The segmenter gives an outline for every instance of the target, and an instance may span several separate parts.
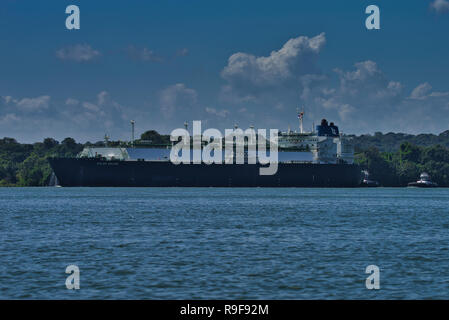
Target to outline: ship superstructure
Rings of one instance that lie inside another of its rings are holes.
[[[327,120],[323,119],[320,125],[316,126],[316,130],[312,132],[295,132],[290,130],[285,132],[279,132],[278,139],[279,161],[299,161],[320,164],[335,164],[340,163],[353,164],[354,160],[354,146],[351,138],[339,133],[339,128],[332,123],[329,125]],[[104,158],[110,160],[152,160],[169,161],[170,155],[171,145],[152,147],[151,148],[147,145],[143,148],[133,142],[132,147],[85,147],[83,151],[78,155],[78,158]],[[245,139],[245,147],[247,147],[247,142]]]
[[[310,153],[312,157],[311,163],[325,163],[332,164],[341,163],[354,164],[354,145],[351,137],[348,137],[339,132],[339,128],[333,123],[328,124],[327,120],[323,119],[320,125],[316,126],[315,131],[306,133],[302,132],[295,132],[291,131],[283,132],[279,134],[278,142],[280,150],[288,151],[306,152]]]

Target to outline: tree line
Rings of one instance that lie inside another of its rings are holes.
[[[420,173],[426,172],[431,176],[432,180],[440,186],[449,187],[449,148],[440,145],[436,145],[425,147],[414,145],[408,142],[403,142],[396,152],[382,152],[375,147],[371,147],[356,154],[356,162],[370,173],[370,179],[376,180],[383,186],[394,187],[401,186],[405,186],[410,182],[418,180]]]

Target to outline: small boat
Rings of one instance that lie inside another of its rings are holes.
[[[420,176],[420,180],[413,182],[408,183],[408,186],[411,187],[423,187],[427,188],[432,187],[436,187],[439,185],[436,183],[431,181],[430,175],[425,172],[422,172]]]
[[[362,173],[364,175],[364,179],[362,181],[360,186],[363,187],[379,187],[379,182],[374,180],[369,179],[369,173],[367,170],[363,170]]]

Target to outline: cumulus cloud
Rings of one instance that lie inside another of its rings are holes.
[[[416,99],[420,100],[424,99],[431,93],[432,87],[429,83],[426,82],[419,85],[411,92],[410,98],[412,99]]]
[[[65,104],[70,106],[74,106],[79,104],[79,101],[77,99],[69,98],[67,100],[66,98]]]
[[[438,92],[431,90],[433,89],[431,85],[426,82],[419,85],[411,92],[410,99],[420,100],[424,100],[430,98],[434,98],[445,97],[449,96],[449,92]]]
[[[88,139],[101,139],[105,133],[112,136],[116,139],[124,132],[128,132],[128,127],[129,121],[136,116],[136,111],[131,108],[126,107],[117,101],[106,91],[100,91],[94,98],[81,101],[78,99],[70,98],[66,100],[65,107],[54,111],[54,117],[60,118],[60,122],[66,123],[67,128],[69,128],[78,135],[86,135]]]
[[[90,45],[84,44],[76,44],[76,45],[64,47],[55,52],[58,59],[77,62],[86,62],[91,61],[99,57],[102,54],[97,50],[93,49]]]
[[[363,132],[369,127],[378,126],[373,122],[385,123],[390,122],[404,98],[404,87],[400,82],[392,80],[381,70],[376,62],[369,60],[354,63],[353,68],[348,70],[334,69],[334,73],[327,76],[303,76],[302,81],[303,88],[300,100],[306,105],[306,114],[316,120],[325,117],[342,124],[345,130]]]
[[[187,56],[189,54],[189,50],[187,48],[183,48],[179,50],[178,50],[176,54],[178,56]]]
[[[351,113],[355,112],[359,112],[363,109],[364,114],[370,110],[373,114],[386,106],[390,106],[401,99],[403,88],[402,84],[388,79],[375,62],[368,60],[360,62],[354,64],[354,70],[346,71],[338,69],[334,70],[338,77],[338,85],[334,88],[326,78],[312,78],[304,84],[302,99],[314,104],[319,108],[323,108],[325,112],[335,111],[341,120],[346,120]]]
[[[132,59],[134,60],[148,62],[162,62],[163,58],[162,57],[157,55],[151,50],[145,47],[141,48],[140,48],[133,46],[129,46],[127,49],[128,56]]]
[[[445,0],[434,0],[430,5],[431,9],[438,13],[440,13],[449,12],[449,1]]]
[[[2,96],[1,99],[7,104],[13,100],[14,99],[10,96]]]
[[[207,113],[213,115],[223,118],[227,117],[229,115],[229,111],[225,109],[219,110],[215,109],[217,108],[206,107],[205,110]],[[241,112],[245,112],[247,110],[238,110]]]
[[[324,46],[326,41],[325,33],[322,33],[314,37],[301,36],[288,40],[280,49],[272,51],[268,56],[258,56],[249,53],[239,52],[232,54],[228,59],[227,64],[221,72],[221,77],[227,82],[221,89],[221,100],[228,101],[234,103],[258,102],[270,99],[269,93],[276,91],[276,96],[283,96],[286,90],[290,90],[294,88],[298,89],[301,84],[301,77],[310,74],[319,74],[320,72],[316,64],[319,54]]]
[[[428,116],[426,109],[432,112],[446,108],[449,97],[449,92],[435,92],[427,82],[408,92],[401,82],[389,78],[374,60],[357,61],[350,69],[335,69],[331,72],[321,72],[317,60],[326,40],[324,33],[311,38],[301,36],[287,41],[282,48],[266,56],[257,56],[246,53],[236,53],[229,58],[227,66],[221,72],[222,78],[227,82],[221,89],[221,96],[231,97],[233,102],[244,103],[245,110],[264,121],[266,125],[285,125],[284,121],[295,121],[293,115],[297,106],[302,104],[306,105],[306,121],[318,120],[324,117],[336,121],[348,132],[362,133],[373,129],[381,131],[401,130],[411,132],[425,129],[412,126],[417,118]],[[205,111],[211,114],[219,109]],[[424,107],[423,100],[429,101]],[[273,112],[279,116],[272,117]]]
[[[104,114],[104,112],[102,112],[99,106],[90,102],[83,102],[82,107],[83,105],[83,108],[89,111],[94,112],[98,112],[102,114]]]
[[[20,122],[20,118],[15,114],[13,113],[9,113],[2,116],[0,116],[0,124],[3,126],[9,125],[13,125],[16,123]]]
[[[449,92],[434,91],[431,85],[426,82],[422,83],[411,89],[407,90],[402,83],[389,78],[385,72],[374,61],[369,60],[355,63],[352,69],[348,70],[335,69],[336,82],[329,79],[312,77],[304,81],[302,99],[306,106],[306,114],[316,120],[322,117],[327,117],[340,124],[345,132],[362,133],[377,131],[399,131],[412,133],[427,132],[432,131],[437,133],[446,130],[447,124],[443,119],[449,116],[447,106],[449,102]]]
[[[251,54],[239,52],[234,54],[229,57],[227,66],[221,72],[222,77],[231,83],[245,82],[257,86],[274,86],[281,85],[284,81],[295,77],[301,74],[310,73],[313,69],[313,63],[326,41],[324,33],[312,38],[302,36],[288,40],[279,51],[272,51],[269,56],[256,56]]]
[[[193,89],[187,87],[182,83],[177,83],[179,84],[172,85],[164,89],[160,94],[159,100],[162,114],[167,118],[170,118],[174,115],[175,111],[182,110],[191,109],[193,105],[197,104],[197,92]]]
[[[97,96],[97,103],[100,105],[104,105],[106,101],[109,97],[109,95],[107,91],[101,91]]]
[[[354,64],[355,70],[345,72],[336,68],[335,72],[339,75],[340,85],[338,92],[338,94],[346,96],[348,98],[362,94],[367,100],[374,101],[379,101],[399,97],[402,92],[403,86],[398,82],[389,80],[385,74],[381,71],[375,62],[369,60],[360,62]]]
[[[121,104],[110,94],[106,91],[100,91],[91,98],[81,98],[72,96],[68,98],[54,98],[48,99],[39,97],[35,98],[18,98],[8,95],[0,96],[0,137],[6,136],[15,138],[23,142],[32,142],[41,141],[46,137],[51,137],[60,140],[70,136],[78,140],[95,142],[101,140],[106,132],[113,140],[130,140],[130,127],[129,122],[132,118],[137,120],[136,129],[142,132],[151,128],[167,130],[163,124],[157,128],[161,116],[153,117],[157,111],[156,105],[150,110]]]
[[[92,121],[92,123],[98,122],[103,124],[105,128],[110,128],[116,125],[120,127],[129,120],[126,114],[126,108],[112,98],[107,91],[102,91],[97,94],[95,101],[85,101],[80,104],[80,108],[77,104],[71,104],[74,108],[66,110],[66,114],[72,114],[72,119],[79,124],[83,125]]]
[[[17,107],[21,109],[32,111],[40,110],[48,108],[50,100],[50,96],[45,95],[40,97],[32,98],[24,98],[16,102]]]
[[[16,110],[25,112],[40,111],[48,108],[50,103],[51,97],[47,95],[40,96],[31,98],[21,98],[17,99],[11,96],[2,97],[2,99],[6,105],[12,106]]]

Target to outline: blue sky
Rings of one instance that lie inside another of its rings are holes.
[[[70,135],[80,141],[98,141],[106,132],[114,139],[130,139],[129,120],[135,119],[137,133],[151,128],[167,134],[187,121],[203,120],[203,127],[230,128],[236,123],[241,127],[277,128],[285,130],[288,126],[297,127],[296,107],[305,104],[305,124],[307,128],[324,117],[337,123],[344,133],[402,132],[415,133],[430,132],[439,133],[449,128],[449,2],[445,0],[397,1],[262,1],[174,1],[170,0],[136,1],[35,1],[3,0],[0,4],[0,137],[7,136],[26,142],[40,141],[49,136],[60,140]],[[65,29],[65,7],[71,4],[79,5],[81,13],[81,30]],[[381,30],[365,29],[365,8],[371,4],[379,5]]]

